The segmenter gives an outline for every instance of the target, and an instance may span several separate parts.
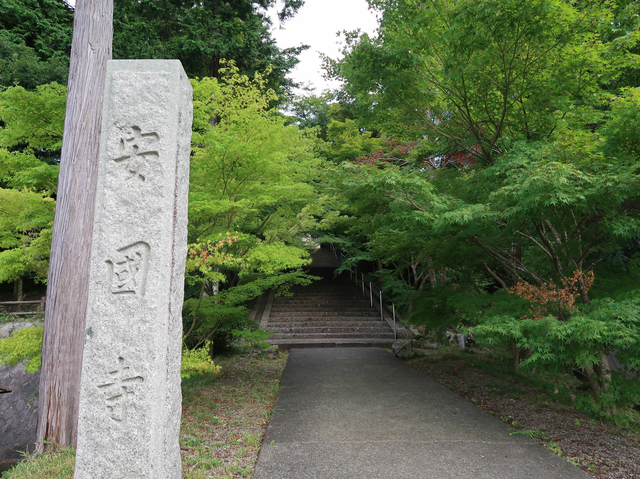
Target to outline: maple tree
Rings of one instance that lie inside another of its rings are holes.
[[[66,88],[55,84],[38,86],[35,91],[28,91],[19,86],[10,87],[0,92],[0,113],[4,126],[0,131],[0,241],[0,282],[21,281],[26,278],[31,278],[39,282],[45,282],[48,274],[48,263],[59,168],[56,159],[60,155],[66,95]]]
[[[570,318],[571,314],[577,312],[576,299],[580,295],[580,291],[584,289],[588,290],[593,285],[594,277],[594,272],[590,271],[586,273],[580,270],[576,270],[571,278],[565,277],[561,278],[562,288],[552,281],[538,286],[522,282],[518,283],[510,289],[511,293],[528,301],[531,305],[529,309],[529,314],[532,319],[540,319],[550,315],[554,316],[560,320],[566,320]]]
[[[480,341],[514,348],[514,368],[569,367],[581,370],[595,399],[580,406],[612,415],[617,405],[633,403],[640,392],[616,372],[609,371],[607,356],[617,350],[631,372],[640,368],[636,345],[640,339],[636,309],[640,284],[632,269],[640,235],[640,193],[636,178],[640,152],[638,84],[629,83],[636,73],[635,53],[639,43],[638,5],[631,2],[592,3],[545,0],[524,3],[509,0],[465,1],[370,0],[369,5],[380,13],[380,28],[374,35],[346,32],[342,59],[324,58],[328,75],[345,81],[341,98],[349,98],[352,125],[357,125],[358,141],[368,140],[363,132],[375,131],[379,146],[370,150],[345,148],[328,134],[327,156],[338,164],[326,175],[326,190],[335,195],[331,205],[339,211],[324,233],[351,256],[345,267],[367,260],[407,319],[428,329],[469,328]]]
[[[214,347],[222,347],[234,330],[250,327],[247,317],[247,303],[271,288],[283,291],[293,284],[308,284],[310,277],[300,269],[311,261],[301,235],[307,230],[312,214],[310,205],[317,196],[311,184],[317,175],[320,161],[315,155],[315,140],[302,132],[295,126],[287,125],[285,118],[270,107],[276,95],[263,74],[256,74],[251,77],[240,74],[235,64],[229,63],[221,79],[209,78],[191,81],[194,88],[194,130],[193,134],[189,207],[189,232],[190,252],[187,264],[187,281],[193,287],[187,289],[185,322],[186,342],[190,348],[212,339]]]

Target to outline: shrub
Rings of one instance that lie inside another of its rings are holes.
[[[211,342],[207,341],[203,347],[196,349],[183,349],[181,365],[181,378],[186,379],[196,374],[211,373],[218,373],[221,369],[221,367],[215,364],[209,356],[209,350],[211,346]]]
[[[43,325],[36,327],[29,327],[23,328],[14,333],[12,337],[0,339],[0,363],[10,366],[13,366],[21,362],[26,360],[24,367],[25,371],[32,373],[36,372],[40,369],[42,349]]]

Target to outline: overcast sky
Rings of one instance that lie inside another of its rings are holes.
[[[338,86],[338,82],[327,82],[322,77],[320,52],[324,53],[333,58],[338,58],[340,49],[336,33],[344,30],[351,31],[359,28],[364,33],[373,33],[377,27],[376,15],[368,9],[366,0],[305,0],[305,4],[298,12],[294,18],[287,21],[281,30],[274,10],[270,12],[274,23],[273,36],[281,49],[305,44],[310,45],[310,49],[299,55],[300,63],[290,76],[296,81],[302,83],[309,83],[320,93],[327,88],[334,88]]]

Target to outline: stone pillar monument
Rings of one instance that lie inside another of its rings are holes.
[[[91,249],[90,280],[81,385],[75,479],[177,479],[181,477],[179,438],[181,411],[180,374],[184,273],[187,250],[187,209],[190,145],[192,118],[192,88],[178,60],[109,60],[105,88],[93,241]]]

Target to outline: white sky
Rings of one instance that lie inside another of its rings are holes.
[[[345,30],[350,31],[360,28],[363,33],[373,34],[377,26],[376,14],[368,9],[366,0],[305,0],[305,4],[292,19],[285,22],[282,29],[277,28],[280,26],[273,8],[270,13],[274,26],[272,33],[279,47],[286,48],[306,44],[311,46],[299,56],[300,62],[296,68],[291,72],[290,77],[296,82],[307,83],[316,88],[318,94],[328,88],[338,88],[339,82],[328,82],[322,78],[322,73],[320,53],[324,53],[333,59],[339,57],[340,48],[338,44],[339,40],[335,33]]]

